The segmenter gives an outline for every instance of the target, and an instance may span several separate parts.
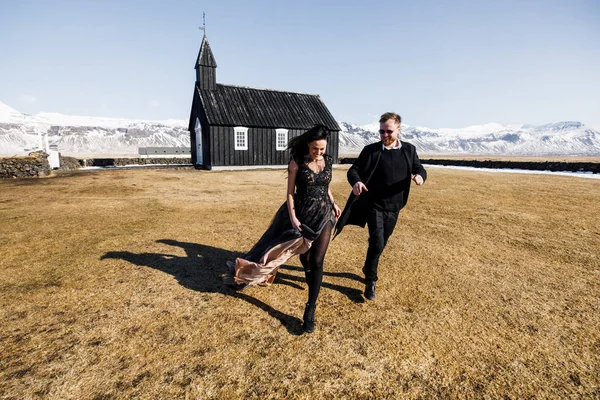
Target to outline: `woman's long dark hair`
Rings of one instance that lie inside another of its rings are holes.
[[[308,143],[318,140],[328,140],[330,133],[327,127],[322,124],[317,124],[301,135],[293,138],[289,140],[287,148],[290,152],[290,160],[292,159],[296,161],[296,163],[300,164],[304,162],[304,157],[309,153]]]

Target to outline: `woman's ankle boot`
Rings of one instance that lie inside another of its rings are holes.
[[[308,333],[312,333],[314,330],[314,323],[316,304],[306,303],[306,305],[303,318],[303,325],[302,325],[304,332]]]

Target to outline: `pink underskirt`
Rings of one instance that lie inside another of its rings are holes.
[[[310,249],[312,242],[304,237],[300,237],[277,245],[268,250],[261,258],[258,262],[253,262],[240,258],[236,258],[235,263],[235,270],[234,281],[239,284],[256,285],[270,285],[274,280],[279,267],[289,259],[295,255],[303,254]]]

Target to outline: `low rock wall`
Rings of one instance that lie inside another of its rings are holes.
[[[52,171],[47,159],[48,155],[43,152],[34,152],[27,156],[21,156],[5,158],[0,158],[0,178],[19,178],[39,177],[51,175]],[[131,165],[160,165],[191,164],[191,158],[104,158],[82,159],[64,156],[60,156],[60,164],[59,171],[70,170],[74,170],[84,167],[94,166],[101,167],[119,167]]]
[[[64,156],[60,156],[60,165],[59,170],[73,170],[81,168],[82,164],[81,165],[81,160],[73,157]]]
[[[421,163],[435,165],[443,165],[462,166],[480,168],[505,169],[518,169],[531,170],[561,172],[563,171],[574,172],[585,172],[600,173],[600,163],[586,162],[554,162],[550,161],[542,162],[501,161],[483,160],[485,161],[473,160],[455,160],[433,159],[421,159]]]
[[[0,158],[0,178],[23,178],[40,177],[49,175],[51,171],[47,158],[47,154],[43,152],[35,152],[30,154],[27,156],[21,156],[5,158]]]
[[[93,166],[102,167],[136,165],[146,165],[159,164],[163,165],[184,164],[191,164],[191,158],[157,158],[149,157],[147,158],[101,158],[85,159],[79,160],[81,166]]]
[[[420,159],[423,164],[463,166],[469,167],[503,169],[503,168],[532,170],[584,172],[600,173],[600,163],[588,162],[535,162],[478,160]],[[23,178],[48,176],[52,172],[47,159],[47,154],[43,152],[35,152],[27,156],[0,158],[0,178]],[[73,170],[85,166],[110,167],[120,167],[130,165],[158,165],[191,164],[191,158],[104,158],[82,159],[60,156],[60,170]],[[355,158],[340,158],[340,164],[350,164],[354,162]]]
[[[600,163],[590,162],[554,162],[550,161],[542,162],[501,161],[483,160],[466,160],[444,159],[425,159],[421,158],[421,163],[435,165],[459,166],[479,168],[506,169],[519,169],[545,171],[561,172],[565,171],[570,172],[585,172],[600,173]],[[357,158],[340,158],[340,164],[352,164]]]

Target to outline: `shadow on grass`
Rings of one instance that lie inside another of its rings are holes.
[[[244,253],[230,251],[202,244],[183,242],[167,239],[156,240],[160,243],[181,248],[187,253],[185,257],[168,254],[158,253],[134,253],[126,251],[107,252],[99,259],[120,259],[139,266],[144,266],[159,270],[174,276],[182,286],[195,291],[210,293],[220,293],[243,300],[259,308],[278,320],[291,334],[298,335],[302,334],[302,319],[286,314],[255,298],[242,291],[238,291],[227,286],[222,282],[221,275],[226,272],[225,262],[239,257],[243,257]],[[284,270],[304,272],[302,268],[282,264],[274,283],[285,285],[302,290],[306,289],[295,282],[305,282],[303,278],[281,272]],[[323,287],[339,291],[355,302],[363,302],[360,290],[331,284],[324,282]],[[362,281],[357,275],[341,273],[326,273],[324,275],[340,276]]]
[[[322,288],[326,288],[337,291],[345,295],[352,301],[356,303],[360,303],[364,302],[364,298],[362,296],[362,291],[354,288],[333,284],[323,281]],[[283,273],[282,270],[305,271],[301,268],[287,265],[282,265],[280,268],[275,281],[276,283],[278,278],[286,279],[290,281],[294,281],[303,282],[303,279],[296,276]],[[349,273],[336,273],[324,272],[324,276],[335,276],[349,278],[362,282],[365,280],[357,275]]]

